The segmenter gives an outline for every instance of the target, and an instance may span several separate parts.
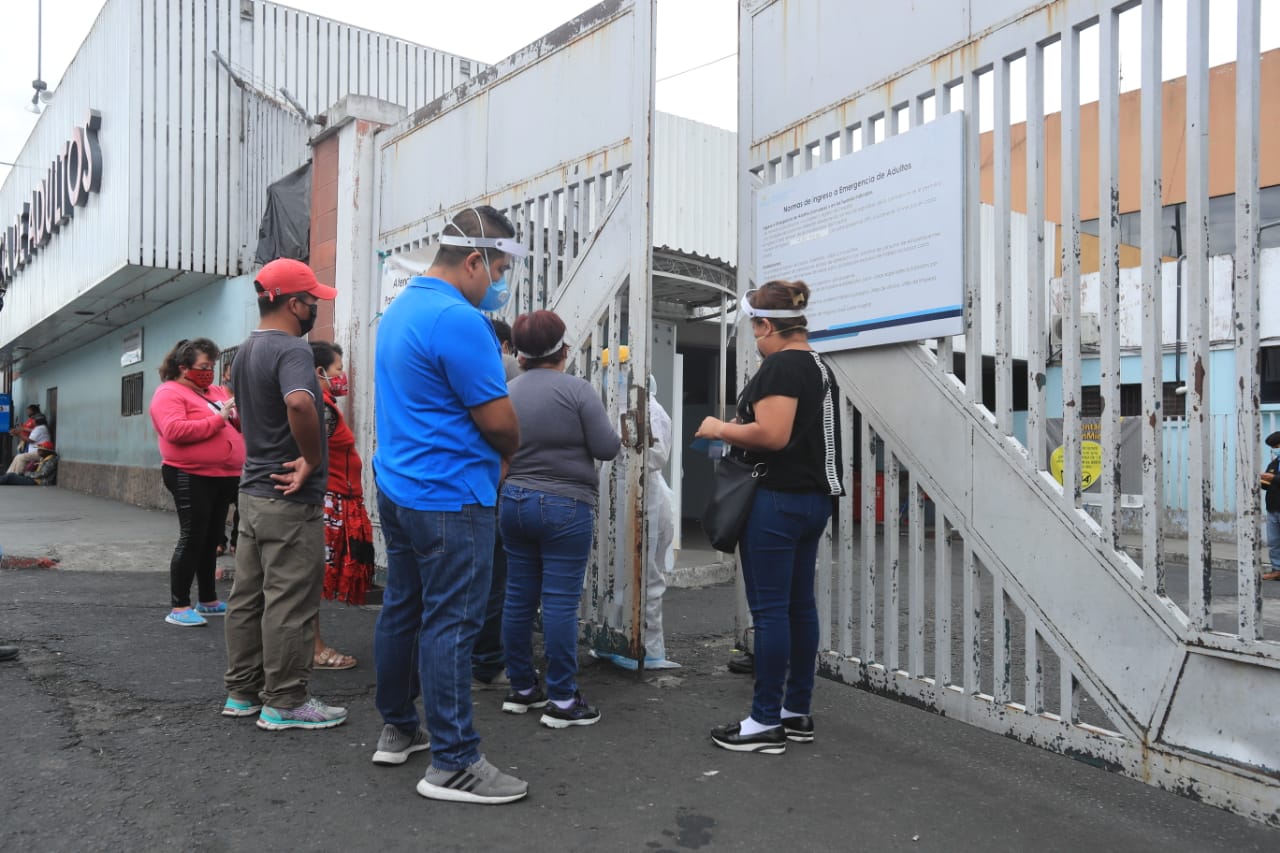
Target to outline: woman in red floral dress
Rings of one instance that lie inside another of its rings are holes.
[[[335,400],[347,394],[347,378],[343,370],[343,352],[337,344],[313,341],[312,347],[325,405],[325,430],[328,438],[329,474],[325,498],[324,517],[326,544],[323,595],[326,599],[344,601],[350,604],[363,604],[372,582],[374,571],[374,553],[371,524],[364,505],[361,479],[362,463],[355,446],[355,438]],[[357,659],[326,646],[322,641],[317,616],[314,667],[321,669],[348,669],[357,665]]]

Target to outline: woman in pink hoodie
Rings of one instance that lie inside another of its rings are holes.
[[[216,550],[221,539],[229,506],[235,499],[246,452],[233,400],[223,388],[213,384],[214,365],[219,355],[219,348],[207,337],[180,341],[166,356],[159,370],[162,382],[151,400],[150,415],[158,435],[163,481],[174,498],[181,530],[170,565],[172,608],[165,621],[178,626],[206,626],[205,616],[225,616],[226,604],[218,599],[215,584]],[[194,609],[189,598],[192,579],[197,579],[199,598]]]

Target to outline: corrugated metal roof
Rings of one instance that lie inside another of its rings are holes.
[[[736,133],[686,118],[660,112],[656,114],[653,154],[653,244],[692,255],[713,258],[736,266],[737,214],[735,173],[737,153]]]

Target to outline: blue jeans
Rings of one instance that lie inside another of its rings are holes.
[[[473,648],[483,620],[490,584],[495,531],[495,509],[476,505],[465,506],[458,512],[415,510],[401,507],[379,493],[378,504],[387,547],[388,573],[382,608],[375,627],[376,706],[384,722],[410,733],[420,725],[415,702],[421,688],[432,749],[432,765],[440,769],[460,771],[479,759],[479,739],[472,722],[471,681]]]
[[[508,560],[507,590],[503,618],[503,638],[508,676],[514,689],[525,690],[538,685],[532,657],[532,624],[540,602],[542,607],[542,619],[547,667],[547,691],[551,700],[571,700],[576,692],[578,609],[593,538],[594,510],[590,504],[567,497],[510,485],[502,487],[499,508],[499,523]]]
[[[755,683],[751,716],[756,722],[769,726],[779,726],[781,708],[804,715],[810,714],[819,639],[819,623],[814,591],[816,558],[819,543],[831,513],[831,496],[823,494],[778,492],[759,488],[739,548],[746,592],[755,630],[754,647]]]
[[[1271,571],[1280,571],[1280,512],[1267,512],[1266,517],[1268,545]]]
[[[506,592],[507,560],[501,537],[496,537],[492,566],[491,587],[486,605],[484,622],[476,640],[472,660],[473,676],[486,683],[491,682],[504,668],[504,657],[502,643],[502,628],[503,606]]]

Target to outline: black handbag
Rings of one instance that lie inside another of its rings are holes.
[[[704,511],[701,524],[713,547],[718,551],[731,554],[735,552],[746,526],[756,491],[768,471],[767,463],[761,462],[752,464],[729,455],[721,459],[716,469],[711,497]],[[823,376],[823,396],[830,392],[830,384],[825,367],[817,353],[812,353]],[[806,422],[805,430],[816,420],[816,414]],[[787,449],[795,442],[794,438],[788,443]]]
[[[712,495],[704,511],[702,519],[702,526],[715,550],[727,553],[734,553],[744,531],[761,478],[767,473],[767,466],[763,462],[752,464],[727,455],[718,464],[713,483]]]

